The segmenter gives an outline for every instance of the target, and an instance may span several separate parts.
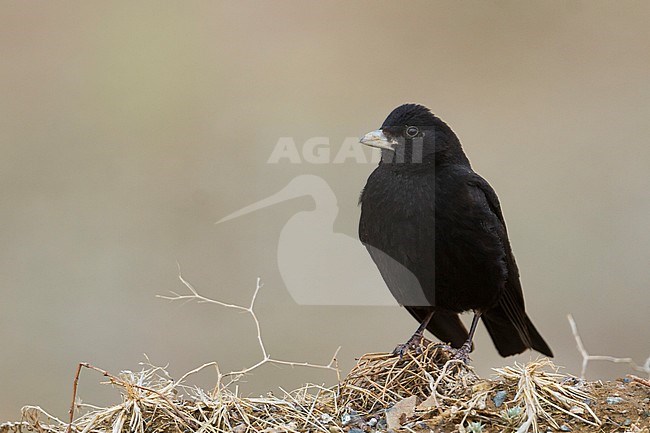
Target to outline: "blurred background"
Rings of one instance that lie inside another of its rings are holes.
[[[319,176],[333,193],[339,210],[329,231],[355,238],[359,216],[358,195],[374,165],[349,158],[334,164],[334,157],[347,141],[378,127],[393,108],[408,101],[427,105],[457,132],[476,171],[488,179],[500,196],[523,282],[529,314],[556,354],[556,363],[579,375],[581,362],[565,315],[573,313],[590,353],[633,357],[639,365],[649,356],[650,156],[650,5],[642,2],[327,2],[81,2],[65,3],[2,2],[0,17],[0,420],[19,419],[22,405],[35,404],[65,419],[77,362],[86,361],[114,373],[139,369],[146,356],[176,377],[206,362],[218,361],[223,371],[246,367],[261,359],[250,316],[213,305],[168,302],[155,295],[186,291],[178,279],[177,261],[184,275],[203,295],[229,302],[248,304],[258,275],[265,285],[258,297],[257,311],[269,354],[284,359],[325,364],[340,345],[339,362],[344,375],[362,353],[389,350],[412,334],[417,324],[400,307],[298,305],[287,290],[277,260],[282,228],[299,212],[315,210],[315,199],[304,195],[215,226],[216,221],[283,188],[299,175]],[[257,394],[310,382],[333,384],[336,376],[328,371],[266,366],[244,379],[242,393]],[[106,405],[119,397],[97,374],[83,371],[78,395],[86,402]],[[479,374],[514,361],[499,357],[481,325],[473,358]],[[326,136],[332,157],[317,165],[303,156],[305,141]],[[588,377],[611,379],[631,371],[627,366],[591,362]],[[294,141],[300,158],[268,162],[282,136]],[[191,382],[209,390],[216,382],[214,369],[192,377]],[[349,276],[332,271],[330,285],[340,291]],[[524,362],[537,354],[527,353],[516,358]]]

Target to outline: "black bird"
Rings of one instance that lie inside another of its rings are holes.
[[[531,349],[552,357],[552,352],[526,314],[518,269],[510,245],[498,197],[487,181],[473,171],[457,137],[450,127],[422,105],[405,104],[392,111],[379,130],[368,133],[359,141],[366,145],[381,148],[382,154],[381,162],[369,177],[360,197],[361,213],[359,234],[392,294],[421,325],[408,342],[394,350],[399,354],[419,344],[425,328],[443,341],[458,349],[457,357],[467,359],[478,320],[482,319],[500,355],[509,356]],[[474,315],[469,334],[459,318],[459,313],[473,309]]]

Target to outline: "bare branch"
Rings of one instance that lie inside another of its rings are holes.
[[[576,346],[582,357],[582,364],[580,378],[584,380],[587,367],[590,361],[606,361],[616,363],[622,363],[629,364],[634,370],[646,373],[650,378],[650,356],[645,362],[643,366],[639,366],[632,358],[619,358],[611,356],[601,355],[590,355],[585,348],[572,315],[570,313],[567,317],[572,330],[572,333],[576,342]]]
[[[224,385],[228,386],[242,378],[245,375],[266,364],[286,365],[293,367],[304,367],[331,370],[337,372],[337,379],[340,375],[336,358],[341,347],[337,348],[328,364],[314,364],[309,362],[284,360],[271,357],[267,350],[262,337],[262,331],[260,322],[254,310],[255,304],[261,289],[264,286],[259,276],[256,281],[256,286],[248,306],[233,304],[205,297],[198,292],[191,283],[184,278],[181,272],[179,264],[179,270],[178,277],[182,284],[191,292],[187,294],[179,294],[172,292],[172,296],[166,296],[158,295],[157,297],[173,301],[187,301],[194,300],[199,303],[209,303],[236,310],[248,313],[251,317],[255,325],[258,345],[260,350],[262,359],[248,367],[238,370],[220,374],[215,362],[205,364],[192,371],[185,374],[177,383],[180,383],[190,375],[210,366],[217,367],[218,375],[218,387],[222,385],[222,380],[226,378],[231,380]]]

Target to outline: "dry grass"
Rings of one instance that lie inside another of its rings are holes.
[[[388,408],[405,398],[415,396],[423,402],[431,397],[436,406],[438,401],[457,402],[463,397],[467,397],[473,386],[480,381],[471,368],[460,361],[452,359],[452,354],[447,346],[432,344],[425,340],[419,353],[412,351],[406,353],[402,358],[386,353],[366,354],[359,359],[357,364],[340,385],[340,404],[362,414],[370,414],[380,409]]]
[[[172,381],[163,368],[146,364],[140,372],[123,372],[117,377],[91,366],[108,378],[108,382],[121,391],[122,401],[110,407],[101,408],[83,404],[76,405],[82,413],[70,425],[51,416],[38,407],[24,407],[22,423],[4,423],[0,429],[4,433],[26,429],[46,433],[63,433],[69,430],[76,433],[105,432],[215,432],[268,432],[343,432],[352,430],[384,432],[391,426],[395,431],[528,432],[546,431],[547,426],[556,431],[571,421],[571,431],[612,431],[647,432],[648,418],[637,417],[623,429],[606,429],[606,423],[596,413],[599,409],[594,385],[574,377],[560,374],[550,361],[544,359],[524,365],[515,365],[496,370],[496,378],[489,380],[479,378],[470,367],[451,358],[452,353],[445,346],[430,344],[426,342],[420,353],[410,352],[401,358],[386,354],[370,354],[362,356],[353,370],[334,387],[307,385],[294,391],[254,398],[238,395],[233,386],[223,386],[210,392],[184,385],[183,380]],[[650,395],[650,389],[632,381],[626,386],[634,386]],[[499,407],[493,401],[502,395]]]

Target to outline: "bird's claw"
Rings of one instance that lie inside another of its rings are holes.
[[[407,353],[409,349],[408,344],[403,343],[396,346],[394,350],[392,351],[392,355],[401,357],[402,358],[405,353]]]
[[[456,350],[454,355],[452,359],[455,360],[459,360],[466,364],[469,364],[470,358],[469,356],[471,351],[471,342],[470,344],[464,343],[460,348]]]
[[[422,335],[414,335],[405,343],[400,344],[396,346],[392,353],[395,356],[399,356],[401,359],[408,351],[413,351],[417,354],[422,353]]]

